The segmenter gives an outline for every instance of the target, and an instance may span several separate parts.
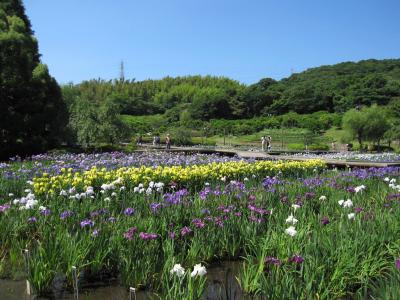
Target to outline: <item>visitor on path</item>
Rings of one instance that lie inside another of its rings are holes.
[[[264,136],[261,137],[262,150],[263,152],[266,151],[266,142],[267,144],[266,137]]]
[[[169,134],[167,134],[165,142],[166,144],[166,149],[170,149],[171,147],[171,139]]]
[[[267,151],[270,151],[272,146],[272,140],[271,136],[268,136],[267,139]]]
[[[142,145],[142,137],[140,134],[137,139],[137,145]]]
[[[331,145],[332,151],[336,151],[336,146],[335,141],[332,141]]]
[[[156,136],[153,136],[153,145],[155,148],[156,144],[156,140],[157,142]]]
[[[157,135],[156,138],[156,146],[159,147],[160,147],[161,143],[161,140],[159,135]]]

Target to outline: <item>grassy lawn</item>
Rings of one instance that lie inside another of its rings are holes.
[[[231,135],[225,135],[225,146],[238,146],[261,147],[261,136],[271,136],[272,140],[272,148],[277,149],[285,148],[286,148],[288,144],[304,144],[305,142],[312,143],[318,142],[319,143],[329,143],[329,139],[323,135],[315,136],[317,135],[311,135],[307,129],[299,128],[287,128],[283,129],[267,129],[253,134],[237,136]],[[218,146],[224,146],[224,136],[215,135],[207,138],[197,136],[192,138],[195,144],[200,144],[204,143],[209,144],[214,144]]]

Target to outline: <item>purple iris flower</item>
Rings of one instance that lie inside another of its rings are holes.
[[[205,227],[205,223],[200,219],[196,218],[192,220],[192,224],[197,228],[201,228]]]
[[[127,216],[129,216],[133,215],[135,211],[134,208],[129,207],[124,210],[124,214]]]
[[[159,210],[160,209],[162,208],[163,204],[161,203],[152,203],[150,206],[151,209],[154,214],[156,214]]]
[[[262,218],[258,218],[252,215],[253,216],[249,216],[249,220],[253,222],[260,223],[262,223],[264,220]]]
[[[5,205],[0,205],[0,211],[1,213],[6,211],[7,210],[11,207],[9,204],[3,204]]]
[[[216,196],[220,196],[222,193],[222,192],[218,186],[214,191],[214,195]]]
[[[109,212],[105,209],[98,209],[100,210],[96,210],[90,213],[91,218],[92,217],[95,217],[106,213]]]
[[[397,260],[396,258],[395,264],[396,268],[400,270],[400,258],[398,258]]]
[[[192,232],[192,230],[188,227],[186,226],[182,228],[181,231],[181,235],[182,237]]]
[[[65,219],[73,215],[74,213],[72,211],[68,210],[66,211],[65,211],[60,214],[60,218],[63,219]]]
[[[42,215],[46,216],[51,214],[51,210],[49,209],[43,209],[45,210],[41,210],[40,213]]]
[[[359,213],[363,211],[363,208],[359,207],[355,207],[354,210],[356,213]]]
[[[94,226],[94,221],[93,221],[89,219],[86,219],[80,222],[81,229],[82,228],[83,228],[87,226],[92,227]]]
[[[201,214],[209,215],[210,214],[210,210],[208,209],[201,209],[200,213],[201,211]]]
[[[223,227],[224,225],[224,223],[222,219],[218,217],[216,217],[214,221],[215,221],[215,224],[219,227]]]
[[[152,233],[150,233],[140,232],[139,237],[144,240],[152,240],[157,238],[158,236],[158,234]]]
[[[329,217],[324,216],[321,221],[322,226],[323,225],[326,225],[330,223],[329,219],[327,218]]]
[[[137,228],[136,227],[132,227],[128,229],[128,231],[123,234],[124,238],[128,239],[126,240],[131,240],[133,239],[133,235],[137,232]]]
[[[33,216],[33,217],[28,218],[28,222],[31,223],[36,223],[37,222],[37,218]]]
[[[298,255],[296,255],[292,256],[289,260],[289,262],[294,262],[292,263],[300,264],[304,262],[304,258],[302,256]]]
[[[315,195],[315,193],[311,192],[306,192],[304,195],[305,198],[308,199],[312,199]]]
[[[289,203],[288,198],[287,196],[282,196],[284,197],[281,197],[280,201],[282,202],[280,203],[287,204]]]
[[[280,264],[281,266],[281,262],[278,258],[272,257],[266,257],[265,259],[265,263],[267,264],[271,264],[279,266]]]

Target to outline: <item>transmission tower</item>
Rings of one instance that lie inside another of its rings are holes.
[[[124,63],[125,62],[121,61],[120,66],[120,80],[123,81],[124,81],[125,78],[124,73]]]

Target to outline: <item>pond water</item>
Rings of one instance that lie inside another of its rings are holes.
[[[208,286],[203,296],[203,299],[233,300],[240,299],[251,299],[244,296],[236,279],[240,265],[239,261],[222,262],[217,265],[210,266],[207,271],[207,276]],[[15,300],[45,300],[52,299],[75,300],[74,295],[71,291],[54,288],[51,295],[44,297],[30,296],[26,294],[26,280],[17,281],[7,280],[0,280],[0,299]],[[100,283],[94,283],[85,287],[81,287],[79,293],[79,300],[130,300],[129,290],[115,283],[107,285]],[[136,294],[136,300],[153,299],[161,299],[157,295],[147,291],[138,291]]]

